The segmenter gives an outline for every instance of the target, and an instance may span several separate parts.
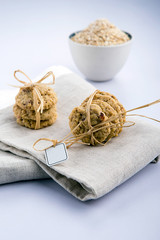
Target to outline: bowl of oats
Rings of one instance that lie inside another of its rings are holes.
[[[104,81],[112,79],[123,67],[128,57],[131,48],[132,40],[132,36],[128,33],[120,30],[114,25],[105,19],[100,19],[92,23],[84,30],[73,33],[69,36],[69,45],[72,57],[78,69],[84,74],[87,79],[95,81]]]

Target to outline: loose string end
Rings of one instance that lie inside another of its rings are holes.
[[[33,149],[36,151],[43,151],[48,149],[53,146],[54,147],[58,144],[58,140],[54,140],[46,138],[41,138],[36,141],[35,142],[33,145]],[[35,146],[40,142],[43,141],[47,141],[52,143],[53,144],[45,148],[41,149],[36,148]]]

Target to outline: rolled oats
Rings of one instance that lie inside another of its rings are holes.
[[[100,46],[104,46],[121,44],[128,41],[130,39],[128,35],[124,32],[119,29],[114,25],[111,23],[106,19],[99,19],[92,23],[85,29],[75,34],[71,39],[76,42],[82,44]]]

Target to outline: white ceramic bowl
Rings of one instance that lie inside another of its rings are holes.
[[[75,63],[79,70],[89,79],[95,81],[104,81],[112,79],[121,69],[125,63],[128,57],[130,50],[132,41],[132,37],[129,33],[125,32],[128,36],[129,36],[130,40],[122,44],[107,46],[98,46],[88,45],[82,44],[75,42],[71,39],[76,33],[72,33],[69,37],[69,45],[72,56]]]

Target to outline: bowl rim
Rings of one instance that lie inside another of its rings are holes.
[[[76,42],[71,39],[75,34],[81,32],[82,30],[78,31],[77,31],[70,34],[68,38],[69,38],[69,42],[70,41],[76,45],[81,46],[93,48],[111,48],[122,47],[122,46],[130,44],[133,40],[133,36],[128,32],[122,30],[122,32],[126,33],[128,35],[129,39],[128,41],[120,44],[110,45],[102,46],[102,45],[100,46],[88,44],[87,46],[87,44],[83,44]]]

